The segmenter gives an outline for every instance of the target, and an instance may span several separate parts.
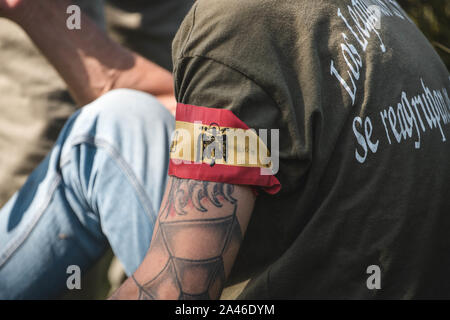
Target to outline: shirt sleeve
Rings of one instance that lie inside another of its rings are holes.
[[[277,126],[278,108],[264,91],[255,83],[238,72],[223,64],[204,57],[193,57],[178,61],[177,70],[184,70],[176,73],[177,98],[178,102],[176,117],[176,130],[172,141],[169,174],[180,178],[220,182],[232,184],[247,185],[260,188],[270,194],[276,194],[282,187],[275,175],[278,163],[278,154],[276,138],[271,135],[278,135]],[[262,138],[261,132],[266,132]]]
[[[280,64],[284,53],[273,40],[274,23],[264,23],[270,15],[270,11],[258,1],[246,1],[198,0],[183,22],[173,42],[172,49],[176,98],[179,103],[176,116],[177,128],[172,145],[169,174],[178,177],[256,186],[273,195],[280,190],[283,180],[292,186],[290,159],[297,157],[299,147],[295,114],[289,104],[292,98],[287,80],[291,78]]]

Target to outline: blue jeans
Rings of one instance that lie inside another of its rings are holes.
[[[67,122],[50,154],[30,176],[25,184],[0,211],[0,299],[14,299],[53,298],[58,296],[66,287],[68,265],[77,265],[84,271],[99,259],[109,244],[129,275],[135,271],[142,261],[150,244],[154,226],[167,180],[168,159],[170,138],[174,127],[174,117],[151,95],[131,90],[121,89],[112,91],[74,114]]]

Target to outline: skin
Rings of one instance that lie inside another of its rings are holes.
[[[143,300],[166,299],[177,300],[216,299],[220,297],[224,283],[230,272],[246,230],[254,206],[255,196],[250,187],[211,182],[190,180],[170,177],[154,232],[150,248],[143,262],[134,275],[127,280],[114,294],[110,299],[138,299]]]
[[[81,30],[69,30],[66,25],[67,16],[66,11],[71,2],[66,0],[0,0],[0,15],[13,21],[22,27],[35,44],[63,78],[76,102],[81,106],[93,101],[108,91],[118,88],[127,88],[147,92],[153,95],[174,114],[176,107],[173,84],[173,78],[170,72],[152,62],[112,41],[90,18],[82,14],[81,20],[82,24]]]

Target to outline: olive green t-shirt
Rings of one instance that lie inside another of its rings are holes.
[[[182,104],[230,110],[251,129],[279,129],[279,169],[275,176],[283,187],[275,196],[260,192],[245,238],[227,285],[232,285],[250,279],[238,298],[256,299],[303,298],[450,298],[450,142],[450,80],[448,71],[430,44],[395,1],[376,0],[198,0],[184,21],[173,43],[173,61],[177,100]]]

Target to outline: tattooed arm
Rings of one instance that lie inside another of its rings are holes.
[[[229,274],[250,218],[255,200],[255,196],[249,187],[202,181],[189,180],[170,177],[153,236],[150,248],[143,262],[136,272],[111,298],[116,299],[216,299],[220,297],[225,279]]]

